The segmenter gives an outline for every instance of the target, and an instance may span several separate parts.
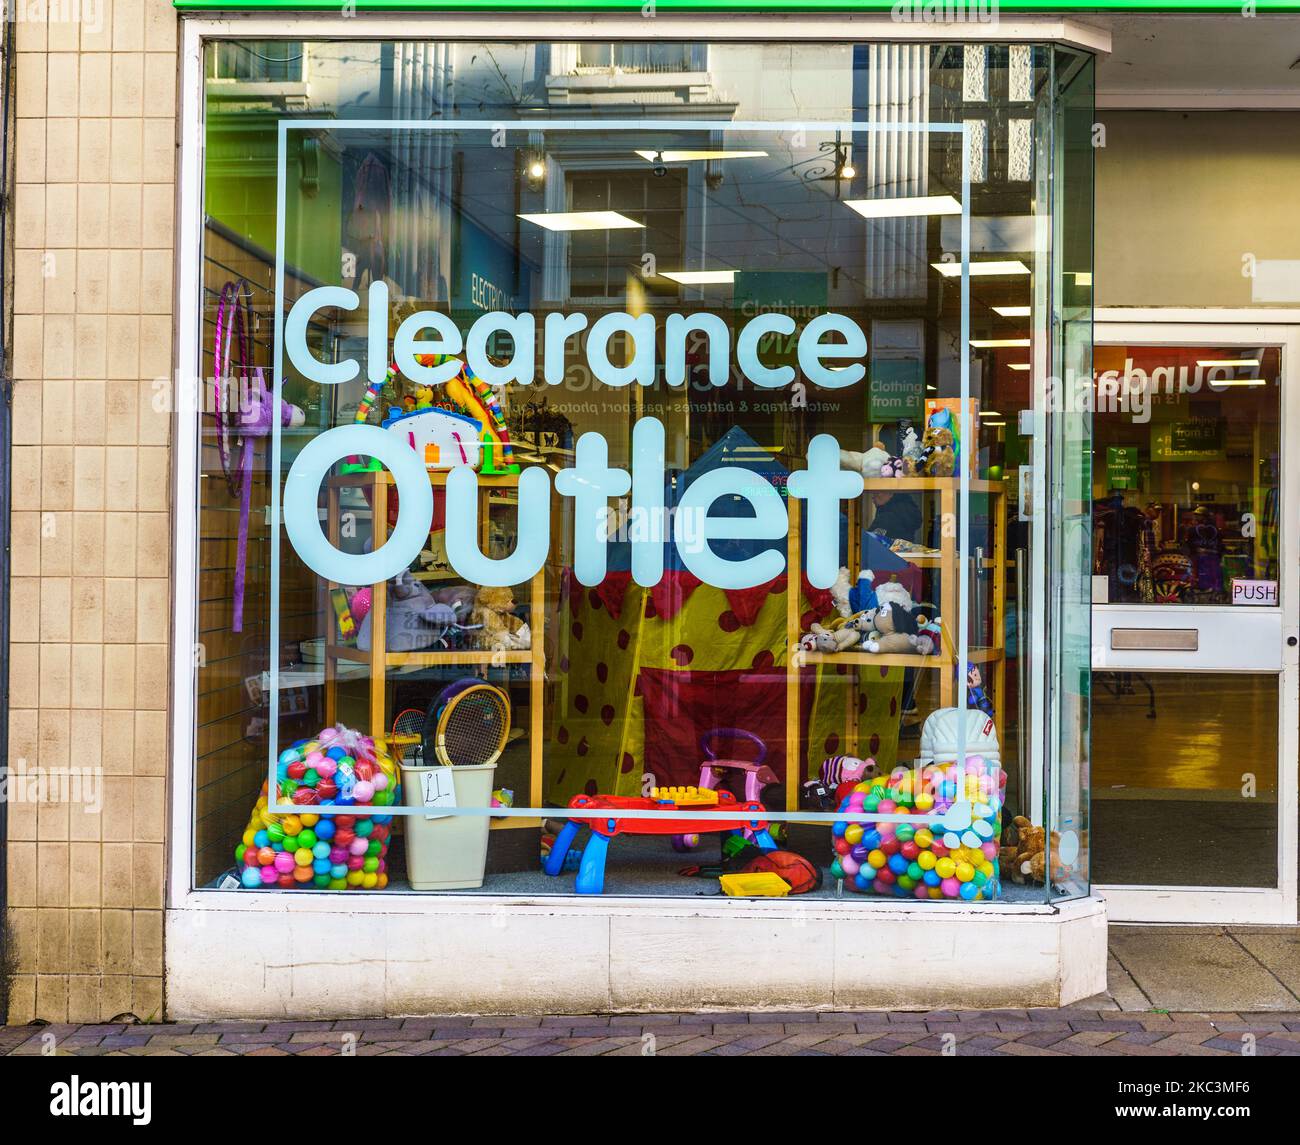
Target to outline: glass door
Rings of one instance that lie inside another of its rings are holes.
[[[1294,922],[1296,909],[1297,539],[1283,508],[1297,505],[1296,452],[1300,412],[1291,378],[1300,331],[1290,327],[1108,322],[1098,325],[1092,385],[1094,401],[1092,579],[1093,618],[1092,859],[1094,876],[1116,920],[1240,922]]]

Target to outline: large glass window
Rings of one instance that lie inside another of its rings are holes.
[[[291,46],[225,42],[207,45],[202,448],[194,832],[196,886],[278,891],[811,895],[918,900],[1029,901],[1087,893],[1087,421],[1055,402],[1055,375],[1090,376],[1091,61],[1067,50],[1027,45],[552,44],[305,41]]]

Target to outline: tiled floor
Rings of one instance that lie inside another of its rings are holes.
[[[913,1056],[917,1055],[1078,1056],[1300,1056],[1300,928],[1168,928],[1111,926],[1108,993],[1061,1010],[816,1013],[725,1013],[391,1018],[329,1022],[236,1022],[0,1027],[0,1054],[145,1055],[191,1056],[370,1055],[652,1055]]]

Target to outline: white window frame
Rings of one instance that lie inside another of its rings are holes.
[[[179,156],[175,220],[174,362],[179,400],[173,416],[173,487],[171,731],[168,807],[166,908],[229,910],[233,891],[192,888],[194,829],[196,708],[194,680],[198,555],[200,424],[201,384],[191,389],[187,381],[198,378],[202,340],[202,271],[199,239],[203,229],[204,45],[210,39],[373,40],[399,39],[549,41],[638,39],[790,42],[928,42],[957,38],[966,41],[1051,43],[1102,54],[1110,51],[1110,33],[1062,16],[1027,16],[986,24],[961,24],[957,35],[938,24],[893,22],[888,13],[857,15],[807,13],[730,16],[724,23],[706,15],[661,14],[649,21],[634,13],[582,15],[543,13],[512,13],[509,36],[502,36],[499,13],[363,13],[343,22],[335,15],[277,12],[226,14],[219,18],[182,14],[180,44]],[[445,910],[448,900],[470,900],[490,910],[494,903],[526,904],[532,902],[568,912],[630,906],[681,910],[681,899],[617,899],[613,896],[536,897],[405,893],[398,896],[381,896],[347,893],[347,910],[381,911],[399,896],[402,911]],[[1052,914],[1083,899],[1060,903],[928,903],[926,909],[961,914]],[[907,902],[872,902],[854,894],[843,901],[818,900],[816,907],[829,911],[908,910]],[[276,895],[271,909],[320,911],[322,894]],[[268,894],[240,892],[243,905]]]

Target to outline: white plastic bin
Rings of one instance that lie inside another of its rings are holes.
[[[406,833],[408,874],[411,888],[417,890],[481,888],[484,879],[490,823],[490,817],[483,815],[452,815],[430,820],[419,814],[404,817]],[[455,766],[451,770],[456,806],[464,808],[485,808],[490,807],[496,764]],[[404,804],[413,807],[424,807],[424,775],[435,768],[401,766]]]

